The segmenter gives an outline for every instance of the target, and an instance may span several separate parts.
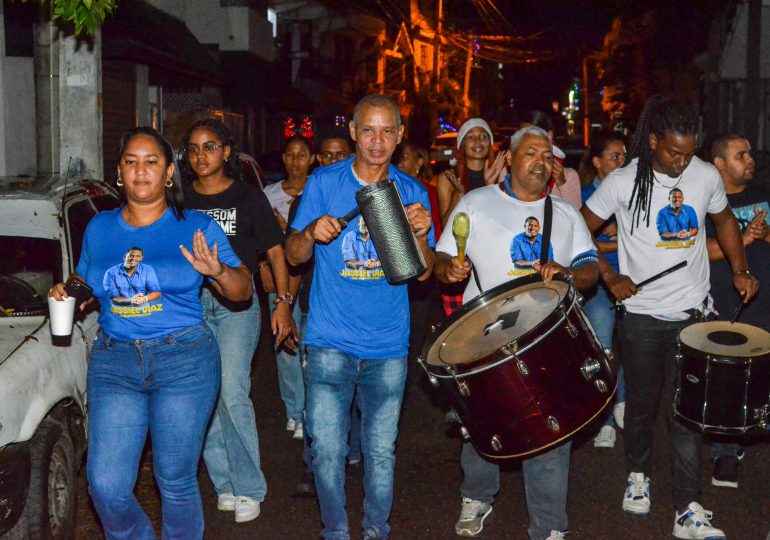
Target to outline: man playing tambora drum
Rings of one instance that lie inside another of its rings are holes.
[[[464,195],[447,222],[451,224],[457,212],[466,212],[470,218],[470,231],[466,249],[482,289],[487,290],[517,277],[539,273],[547,283],[557,274],[572,277],[577,288],[587,288],[596,282],[598,273],[597,253],[589,232],[578,211],[565,201],[556,197],[551,198],[553,208],[551,246],[552,259],[542,266],[522,268],[519,251],[511,249],[521,235],[540,235],[536,230],[522,232],[522,223],[535,221],[544,225],[546,185],[552,174],[553,160],[552,145],[547,133],[537,126],[518,130],[511,140],[511,177],[503,183],[481,188]],[[530,526],[528,532],[531,540],[554,540],[563,538],[567,528],[566,504],[571,443],[568,441],[540,455],[522,461]],[[456,525],[457,535],[474,536],[482,531],[484,519],[491,513],[493,497],[499,489],[499,466],[481,458],[471,444],[466,442],[463,447],[461,462],[465,477],[461,488],[462,502],[460,518]],[[451,235],[444,234],[437,246],[435,272],[439,280],[448,284],[464,281],[471,271],[471,265],[467,260],[462,264],[458,261],[456,245]],[[467,303],[481,293],[474,278],[465,289],[463,301]],[[539,257],[539,253],[530,252],[529,258]]]
[[[696,158],[698,116],[690,105],[653,95],[643,109],[628,161],[606,178],[581,210],[590,229],[595,232],[613,213],[617,219],[620,274],[601,258],[600,274],[613,295],[622,302],[625,309],[618,328],[621,355],[624,363],[626,389],[625,444],[628,478],[622,508],[629,514],[646,515],[650,512],[650,485],[653,421],[661,392],[669,430],[675,512],[673,535],[681,539],[717,539],[725,537],[724,532],[710,525],[711,513],[701,507],[699,485],[702,436],[674,420],[671,402],[677,373],[675,358],[678,331],[709,316],[709,270],[706,241],[703,226],[707,213],[714,223],[718,242],[732,270],[732,283],[747,303],[756,292],[759,284],[749,272],[737,223],[728,205],[720,176],[715,167]],[[661,239],[654,217],[670,205],[670,196],[675,187],[694,210],[695,221],[687,225],[694,235],[675,239]],[[684,260],[686,267],[639,289],[635,284]]]

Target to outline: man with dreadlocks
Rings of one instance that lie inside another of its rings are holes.
[[[661,240],[655,221],[658,212],[669,205],[669,195],[674,188],[679,189],[694,210],[698,223],[704,223],[707,213],[715,225],[717,239],[732,270],[732,283],[747,303],[756,292],[759,284],[749,272],[738,225],[728,205],[720,175],[714,167],[696,157],[698,116],[690,105],[654,95],[648,101],[640,117],[627,164],[609,175],[581,210],[590,230],[595,232],[613,214],[617,217],[618,236],[619,274],[605,260],[600,260],[600,275],[614,296],[623,303],[623,315],[618,328],[621,355],[624,361],[626,389],[625,444],[628,478],[622,506],[627,513],[646,516],[650,510],[650,474],[654,415],[662,392],[670,436],[670,455],[673,477],[673,496],[676,507],[673,534],[677,539],[725,539],[724,533],[710,524],[711,514],[700,505],[699,483],[702,436],[675,421],[671,404],[677,371],[675,359],[677,333],[688,325],[704,320],[709,313],[709,267],[705,235],[702,228],[687,238]],[[682,261],[686,262],[686,267],[640,288],[634,285]]]

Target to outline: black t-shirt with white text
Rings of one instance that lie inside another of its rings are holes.
[[[206,213],[216,221],[224,231],[234,251],[253,274],[257,271],[257,252],[263,253],[274,246],[283,243],[283,235],[272,209],[264,193],[241,181],[236,181],[222,193],[211,195],[204,195],[196,192],[190,183],[184,187],[184,201],[185,207]]]
[[[770,258],[770,243],[759,238],[746,247],[746,258],[750,271],[761,282],[757,296],[747,305],[743,307],[739,317],[739,322],[759,326],[770,332]],[[729,320],[740,301],[740,297],[732,282],[732,270],[728,261],[724,259],[710,263],[711,271],[711,294],[721,319]],[[759,211],[770,211],[770,192],[756,184],[759,180],[755,180],[744,192],[727,195],[728,201],[742,233],[755,216],[755,208]],[[707,235],[712,238],[716,236],[713,222],[707,220]],[[770,224],[770,214],[765,218]]]

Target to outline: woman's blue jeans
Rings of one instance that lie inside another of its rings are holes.
[[[327,539],[349,539],[348,520],[345,508],[345,462],[349,448],[347,443],[350,426],[350,409],[354,394],[361,414],[361,443],[363,455],[365,500],[363,526],[365,537],[387,539],[390,530],[388,522],[393,500],[393,484],[395,464],[395,444],[407,370],[406,357],[370,360],[356,358],[339,350],[308,346],[307,378],[308,382],[307,414],[308,430],[312,443],[312,465],[323,525],[322,536]]]
[[[232,493],[238,496],[247,496],[261,502],[265,497],[267,488],[265,478],[260,466],[259,443],[254,408],[250,397],[252,360],[260,332],[260,306],[257,296],[253,295],[250,303],[233,304],[221,301],[205,286],[200,294],[204,320],[216,338],[221,354],[222,375],[220,393],[205,441],[203,456],[208,472],[217,494]]]
[[[152,540],[156,538],[152,525],[133,494],[148,429],[151,435],[154,474],[161,494],[164,540],[193,540],[203,538],[204,525],[201,499],[196,474],[207,425],[219,390],[220,374],[219,351],[214,337],[203,322],[165,336],[148,340],[115,340],[101,332],[95,341],[89,363],[87,384],[89,417],[88,428],[89,444],[87,470],[90,493],[102,523],[107,540]]]
[[[300,422],[303,420],[305,405],[305,386],[302,367],[302,361],[299,350],[291,351],[282,346],[276,349],[276,359],[280,394],[286,408],[287,419],[293,419]],[[299,333],[301,322],[301,311],[296,301],[292,306],[292,316]],[[271,316],[275,308],[273,301],[276,297],[275,293],[269,293],[268,298]]]

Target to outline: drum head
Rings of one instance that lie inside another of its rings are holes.
[[[538,281],[517,287],[507,283],[508,288],[500,292],[498,287],[468,303],[459,314],[458,319],[451,318],[447,321],[449,325],[435,340],[426,356],[427,364],[436,366],[466,364],[474,362],[490,355],[500,348],[521,338],[542,323],[564,300],[570,289],[569,284],[563,281],[554,280],[548,283]]]
[[[691,325],[682,330],[679,335],[679,341],[686,346],[713,356],[740,358],[758,357],[770,353],[770,333],[761,328],[741,323],[731,323],[727,321],[711,321]]]

